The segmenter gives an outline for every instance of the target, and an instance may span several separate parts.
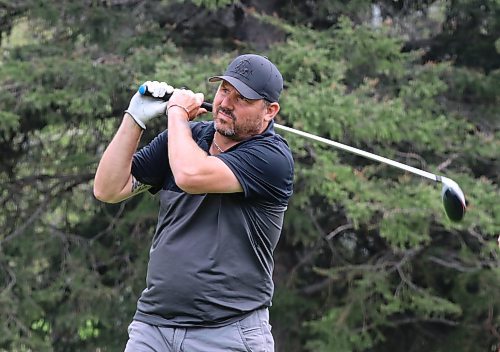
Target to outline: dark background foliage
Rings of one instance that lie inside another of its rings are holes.
[[[455,179],[467,194],[468,212],[462,223],[450,223],[442,210],[439,187],[415,176],[287,134],[296,161],[295,192],[286,215],[284,231],[275,254],[276,291],[271,316],[277,351],[497,351],[500,345],[499,252],[496,239],[500,232],[499,180],[500,4],[496,0],[410,1],[312,1],[208,0],[176,1],[116,0],[58,1],[23,0],[0,3],[0,308],[0,351],[123,351],[127,329],[144,282],[149,246],[156,222],[157,200],[146,193],[116,205],[101,204],[92,196],[92,179],[100,156],[111,139],[138,84],[150,78],[204,92],[209,101],[216,88],[205,79],[219,72],[239,53],[256,52],[269,56],[282,71],[286,84],[277,121]],[[160,118],[149,126],[140,143],[145,144],[166,126]]]

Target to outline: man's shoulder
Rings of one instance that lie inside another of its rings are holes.
[[[211,133],[213,134],[215,131],[214,125],[213,121],[198,121],[194,122],[190,122],[190,127],[194,138],[195,137],[201,138],[204,136]]]
[[[244,144],[247,148],[251,148],[257,150],[261,150],[273,153],[274,152],[284,156],[288,159],[293,160],[292,153],[287,141],[283,137],[278,134],[265,134],[256,136],[248,141]]]

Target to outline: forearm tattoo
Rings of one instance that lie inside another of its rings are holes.
[[[144,184],[139,181],[133,176],[132,177],[132,186],[131,193],[134,194],[142,192],[150,188],[152,187],[149,185]]]

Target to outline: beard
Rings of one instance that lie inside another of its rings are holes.
[[[215,130],[224,136],[233,139],[233,138],[236,134],[235,126],[236,124],[236,117],[231,110],[223,108],[219,106],[216,110],[216,112],[214,115],[214,124]],[[217,116],[219,112],[223,113],[231,119],[231,125],[225,124],[219,124]]]
[[[216,131],[220,134],[228,138],[236,141],[240,141],[248,138],[252,136],[260,133],[262,129],[262,120],[256,117],[254,118],[245,118],[239,119],[233,112],[233,111],[219,106],[216,110],[214,117],[214,126]],[[230,118],[231,123],[220,123],[220,122],[217,116],[220,111],[225,115]]]
[[[236,134],[236,132],[234,128],[232,128],[221,126],[216,122],[218,121],[214,121],[215,130],[220,134],[231,139],[238,140],[235,136]]]

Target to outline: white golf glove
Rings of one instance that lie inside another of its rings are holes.
[[[164,82],[152,81],[148,81],[144,83],[147,87],[148,92],[151,93],[152,97],[143,95],[138,92],[135,93],[130,102],[129,106],[125,112],[129,114],[142,129],[146,130],[146,123],[153,118],[161,116],[165,114],[167,106],[167,101],[159,99],[167,94],[171,94],[174,90],[173,87]]]

